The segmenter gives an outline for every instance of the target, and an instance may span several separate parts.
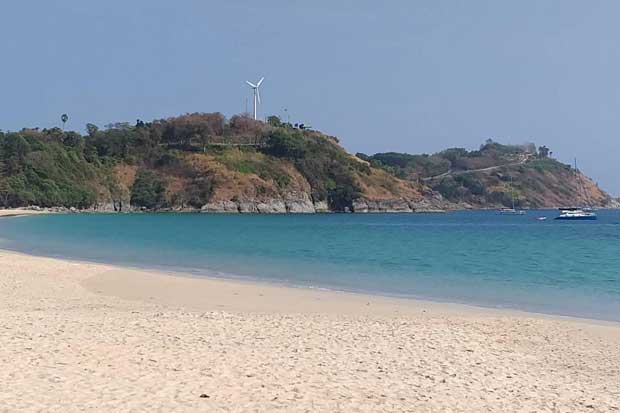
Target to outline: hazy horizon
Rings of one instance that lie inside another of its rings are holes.
[[[83,131],[86,122],[102,126],[114,122],[158,119],[189,112],[221,112],[229,116],[251,108],[251,89],[244,83],[266,76],[261,92],[260,118],[273,113],[336,136],[350,152],[384,152],[433,153],[449,147],[477,148],[486,138],[517,144],[531,141],[549,146],[559,160],[569,163],[577,156],[580,168],[613,195],[620,195],[616,157],[620,150],[620,125],[615,110],[620,102],[620,85],[615,81],[620,68],[619,29],[615,21],[620,4],[612,1],[517,2],[470,1],[392,2],[382,6],[370,1],[258,3],[248,1],[207,3],[187,0],[172,4],[159,0],[126,3],[116,0],[94,4],[71,0],[52,3],[33,1],[5,5],[0,33],[4,41],[0,47],[4,62],[0,84],[5,105],[0,114],[0,130],[60,126],[60,114],[69,114],[67,129]]]

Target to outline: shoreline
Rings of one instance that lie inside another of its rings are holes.
[[[56,213],[51,211],[46,211],[34,210],[22,208],[18,208],[14,209],[0,209],[0,218],[19,217],[35,215],[47,214],[51,214]]]
[[[33,215],[52,214],[107,214],[111,215],[122,214],[194,214],[217,215],[321,215],[327,214],[378,215],[410,215],[433,214],[445,214],[463,212],[483,212],[496,211],[502,208],[501,206],[490,206],[488,207],[416,210],[412,211],[381,211],[359,212],[339,212],[335,211],[305,212],[266,213],[256,212],[224,212],[212,211],[206,212],[199,209],[177,209],[167,208],[155,210],[132,210],[120,211],[89,209],[82,210],[59,207],[32,209],[29,207],[9,209],[0,209],[0,218],[7,217],[17,217]],[[562,206],[555,207],[520,208],[529,212],[536,211],[546,212],[549,211],[558,211]],[[620,206],[597,206],[598,210],[614,211],[620,210]]]
[[[137,301],[153,300],[173,306],[180,306],[196,311],[208,311],[221,310],[237,312],[248,311],[266,313],[274,312],[283,313],[396,316],[413,314],[419,312],[445,316],[513,317],[572,322],[620,329],[620,321],[609,320],[479,305],[419,298],[399,297],[385,295],[288,284],[250,279],[219,277],[211,275],[196,275],[189,273],[119,266],[112,264],[99,264],[109,265],[115,268],[106,278],[94,277],[81,284],[96,293]],[[262,300],[250,304],[239,302],[229,303],[239,295],[256,293]],[[201,289],[212,289],[218,291],[217,296],[208,296],[210,303],[204,303],[205,295],[196,296]],[[163,296],[159,287],[163,283],[178,290],[175,291],[166,290]],[[126,279],[125,274],[130,271],[136,277],[132,280]],[[89,263],[76,259],[75,263]],[[270,299],[279,300],[271,303]]]
[[[287,288],[298,290],[322,291],[340,294],[351,294],[359,296],[416,302],[440,305],[459,305],[464,307],[504,312],[513,312],[533,316],[554,317],[599,322],[620,323],[615,312],[605,310],[604,306],[596,307],[569,305],[572,301],[540,301],[529,303],[525,300],[511,300],[509,295],[495,297],[492,292],[485,295],[461,295],[466,298],[461,299],[458,291],[452,294],[442,294],[442,291],[435,291],[435,296],[431,294],[417,293],[416,288],[411,288],[412,294],[399,294],[400,290],[380,287],[364,289],[352,284],[340,287],[329,279],[323,279],[324,282],[307,280],[296,283],[295,280],[277,279],[286,277],[265,278],[254,277],[252,268],[238,276],[234,271],[227,272],[224,265],[223,271],[213,271],[206,268],[184,268],[180,266],[153,265],[148,263],[123,262],[132,261],[131,257],[121,261],[112,256],[96,256],[89,258],[87,253],[74,255],[67,254],[72,248],[70,244],[65,247],[66,251],[54,254],[49,251],[37,251],[37,247],[29,248],[11,248],[10,242],[6,242],[6,250],[30,255],[54,258],[86,263],[94,263],[117,266],[121,268],[154,272],[171,276],[193,277],[200,279],[221,280]],[[3,214],[13,217],[23,216],[21,210],[0,210],[0,218]],[[26,210],[32,215],[44,214],[47,212]]]
[[[109,265],[33,256],[0,249],[0,326],[0,360],[10,360],[0,372],[0,410],[13,411],[295,411],[373,412],[386,411],[612,411],[620,409],[620,389],[613,385],[620,380],[620,324],[427,302],[181,276]]]
[[[213,311],[222,310],[240,312],[244,311],[315,314],[374,314],[383,316],[431,311],[444,316],[463,315],[495,317],[511,317],[532,318],[557,321],[565,321],[616,328],[620,328],[620,321],[575,316],[524,310],[506,307],[497,307],[413,297],[399,297],[386,295],[282,283],[275,281],[241,277],[237,278],[210,274],[199,275],[187,272],[118,264],[69,258],[38,255],[15,250],[0,248],[0,258],[4,255],[22,256],[28,258],[50,260],[81,266],[95,267],[105,272],[105,276],[99,274],[82,281],[81,285],[92,292],[118,298],[146,302],[154,300],[161,304],[186,308],[197,311]],[[250,304],[237,300],[238,290],[252,295],[259,290],[258,296],[265,298]],[[196,292],[204,289],[215,290],[218,294],[207,297],[212,300],[204,304],[204,296],[197,297]],[[171,286],[180,290],[160,290],[161,285]],[[276,297],[288,297],[275,303],[268,300]]]

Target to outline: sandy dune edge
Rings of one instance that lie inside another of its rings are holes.
[[[71,262],[0,251],[0,411],[126,411],[130,410],[197,411],[464,411],[617,411],[620,407],[620,327],[612,323],[597,323],[492,310],[224,281],[174,277],[105,265]]]

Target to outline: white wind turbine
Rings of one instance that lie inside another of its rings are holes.
[[[260,104],[260,99],[259,88],[264,79],[264,77],[263,77],[255,84],[252,83],[248,81],[245,82],[253,89],[253,99],[254,97],[253,106],[253,116],[254,120],[257,120],[257,105]]]

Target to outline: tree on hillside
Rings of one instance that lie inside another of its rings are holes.
[[[550,152],[549,148],[546,146],[544,145],[539,147],[538,152],[540,158],[546,158],[549,156]]]
[[[230,130],[233,135],[239,135],[248,138],[256,138],[260,135],[264,128],[264,124],[261,122],[244,115],[235,115],[231,117],[229,124]]]
[[[445,159],[446,159],[452,163],[454,163],[459,159],[467,156],[468,155],[468,151],[466,149],[462,148],[450,148],[436,154],[436,155]]]
[[[205,145],[213,136],[222,136],[224,132],[225,118],[221,113],[193,113],[161,121],[160,122],[163,126],[163,131],[162,136],[164,141],[169,143],[176,144],[182,143],[189,146],[195,141],[199,141]]]
[[[67,132],[63,134],[62,138],[62,142],[65,146],[70,147],[76,149],[82,149],[84,145],[84,138],[77,133],[70,131],[72,132]]]
[[[9,189],[6,173],[4,157],[4,152],[2,143],[4,139],[4,135],[0,130],[0,206],[4,207],[8,206],[8,199],[10,192],[10,187]]]
[[[30,150],[30,145],[22,136],[15,134],[9,134],[4,138],[3,145],[3,154],[5,161],[4,168],[7,176],[10,176],[21,171],[25,158]]]
[[[303,137],[298,133],[290,134],[284,130],[279,129],[273,132],[269,137],[267,141],[267,147],[266,152],[271,155],[279,157],[283,157],[293,159],[299,159],[304,157],[306,152],[304,145]]]
[[[95,125],[91,123],[87,123],[86,126],[87,133],[91,138],[95,136],[99,130],[99,128]]]
[[[138,174],[134,183],[131,189],[131,196],[130,201],[132,205],[149,209],[155,209],[160,207],[164,204],[165,198],[165,184],[155,173],[145,170],[141,170]]]
[[[275,115],[272,115],[267,118],[267,123],[272,126],[275,127],[282,127],[283,125],[280,118],[279,117]]]

